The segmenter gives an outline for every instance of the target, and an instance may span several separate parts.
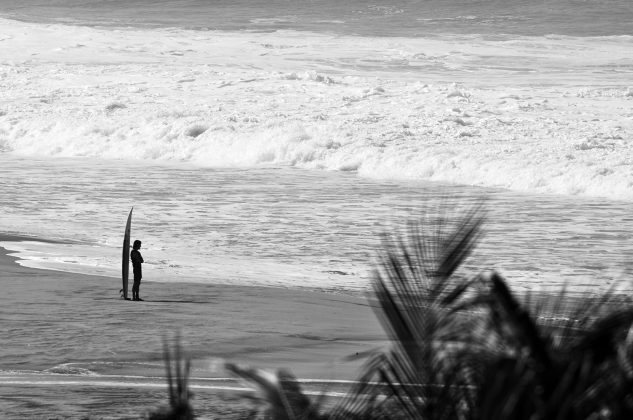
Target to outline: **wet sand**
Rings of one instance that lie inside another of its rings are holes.
[[[225,370],[224,362],[232,362],[269,370],[288,369],[298,377],[304,390],[311,395],[329,394],[334,402],[357,377],[367,352],[388,347],[388,341],[367,296],[355,296],[288,289],[185,283],[142,282],[141,293],[146,302],[125,301],[119,297],[120,279],[22,267],[0,247],[0,320],[0,417],[4,419],[106,419],[139,418],[167,402],[163,347],[165,341],[172,346],[177,334],[185,354],[192,362],[190,386],[194,394],[193,405],[199,418],[239,419],[254,407],[252,385],[240,382]],[[575,306],[587,304],[588,294],[565,294],[562,307],[559,294],[531,293],[531,303],[540,302],[541,322],[545,325],[558,322],[560,316]],[[629,295],[617,295],[610,305],[632,305]],[[0,242],[26,239],[0,234]]]
[[[363,360],[347,358],[387,345],[384,333],[366,297],[261,287],[239,287],[222,285],[142,282],[141,293],[146,302],[125,301],[119,298],[120,279],[22,267],[4,250],[0,248],[0,308],[2,345],[0,349],[0,412],[3,418],[138,418],[166,401],[162,348],[165,338],[169,343],[179,333],[184,351],[192,361],[192,387],[196,395],[194,405],[200,418],[226,418],[230,414],[251,405],[240,396],[248,387],[234,380],[223,368],[225,360],[266,369],[288,368],[299,378],[322,379],[326,382],[307,382],[304,386],[308,391],[318,393],[338,387],[329,380],[355,380]],[[0,235],[2,241],[19,240],[23,238]]]

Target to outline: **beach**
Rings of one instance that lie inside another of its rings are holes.
[[[84,275],[21,267],[4,250],[0,257],[2,337],[0,392],[0,410],[5,418],[123,418],[138,417],[168,401],[163,360],[163,341],[170,343],[179,334],[183,351],[192,361],[191,381],[196,411],[200,418],[212,418],[221,410],[236,411],[248,406],[238,395],[250,391],[224,371],[223,362],[231,362],[272,370],[285,367],[299,378],[309,378],[313,381],[303,385],[309,392],[341,391],[341,385],[332,380],[355,380],[362,358],[346,362],[346,358],[385,346],[386,340],[377,319],[365,298],[277,288],[198,284],[176,284],[144,282],[140,291],[145,302],[124,301],[119,298],[120,281],[115,278]],[[4,235],[2,241],[23,239]]]
[[[629,0],[562,0],[553,5],[518,0],[481,2],[384,0],[377,5],[360,0],[295,2],[259,0],[137,0],[57,0],[53,2],[0,0],[0,285],[0,417],[4,419],[138,419],[167,401],[164,349],[179,343],[192,365],[190,385],[197,418],[239,418],[254,406],[255,390],[226,372],[227,361],[268,370],[289,369],[310,397],[326,394],[333,402],[351,388],[367,356],[390,345],[371,303],[372,281],[386,251],[420,224],[439,233],[439,221],[480,205],[485,217],[480,237],[453,275],[462,280],[487,270],[497,270],[517,295],[558,299],[562,306],[613,291],[625,303],[632,294],[633,169],[633,7]],[[126,218],[133,208],[131,241],[142,240],[143,263],[142,303],[120,299],[121,248]]]

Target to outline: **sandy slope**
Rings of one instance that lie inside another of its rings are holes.
[[[344,358],[385,344],[383,332],[365,298],[278,289],[186,284],[143,283],[140,295],[148,300],[140,303],[120,300],[118,296],[119,283],[117,279],[80,275],[21,267],[3,251],[0,255],[0,274],[3,290],[0,294],[0,336],[4,338],[0,350],[0,412],[12,418],[43,418],[49,414],[76,418],[85,414],[95,418],[140,414],[164,401],[165,396],[161,355],[163,337],[171,337],[179,330],[185,349],[193,360],[192,384],[196,393],[196,405],[203,417],[235,406],[236,390],[243,390],[244,386],[231,379],[222,367],[225,360],[267,368],[288,367],[300,378],[354,379],[360,362],[343,362]],[[307,383],[305,388],[317,392],[324,389],[324,385]],[[4,235],[1,240],[17,239]]]

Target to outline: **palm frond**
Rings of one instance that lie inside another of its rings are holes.
[[[545,373],[552,369],[553,365],[549,351],[547,342],[540,336],[539,329],[535,321],[512,294],[504,279],[497,272],[492,272],[489,276],[489,280],[492,284],[491,293],[493,309],[500,310],[504,325],[509,328],[509,331],[518,341],[523,350],[527,349],[530,353],[530,357],[537,363],[537,368],[542,370]]]
[[[173,356],[165,339],[163,342],[164,347],[163,351],[168,385],[169,403],[169,407],[160,409],[151,413],[148,417],[149,420],[194,420],[194,414],[193,408],[190,402],[192,395],[188,388],[189,378],[189,374],[191,366],[189,359],[184,359],[180,343],[180,336],[175,339]]]
[[[433,413],[452,418],[473,402],[468,389],[469,377],[468,370],[459,360],[458,356],[468,344],[470,321],[453,309],[463,304],[463,298],[473,284],[473,280],[453,278],[455,273],[472,251],[481,234],[484,215],[482,207],[478,205],[452,219],[445,212],[431,222],[429,217],[423,223],[409,224],[409,234],[398,237],[383,237],[383,243],[386,250],[382,257],[381,269],[375,272],[373,286],[377,314],[394,345],[393,350],[376,366],[372,366],[388,388],[390,404],[399,406],[408,418],[428,418]]]
[[[286,370],[279,370],[276,374],[264,370],[247,367],[243,367],[232,363],[227,363],[225,366],[227,370],[250,383],[256,385],[258,390],[263,395],[263,399],[267,402],[267,406],[264,410],[264,417],[277,420],[293,420],[297,419],[306,420],[316,420],[320,419],[319,409],[302,391],[300,385],[295,377],[291,373]]]

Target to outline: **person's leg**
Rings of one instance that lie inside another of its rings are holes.
[[[136,278],[134,278],[134,284],[133,282],[132,292],[133,296],[132,299],[134,300],[138,300],[138,297],[140,280]]]
[[[140,290],[141,278],[139,278],[138,281],[137,285],[137,289],[136,296],[138,301],[142,301],[144,300],[140,298]]]

